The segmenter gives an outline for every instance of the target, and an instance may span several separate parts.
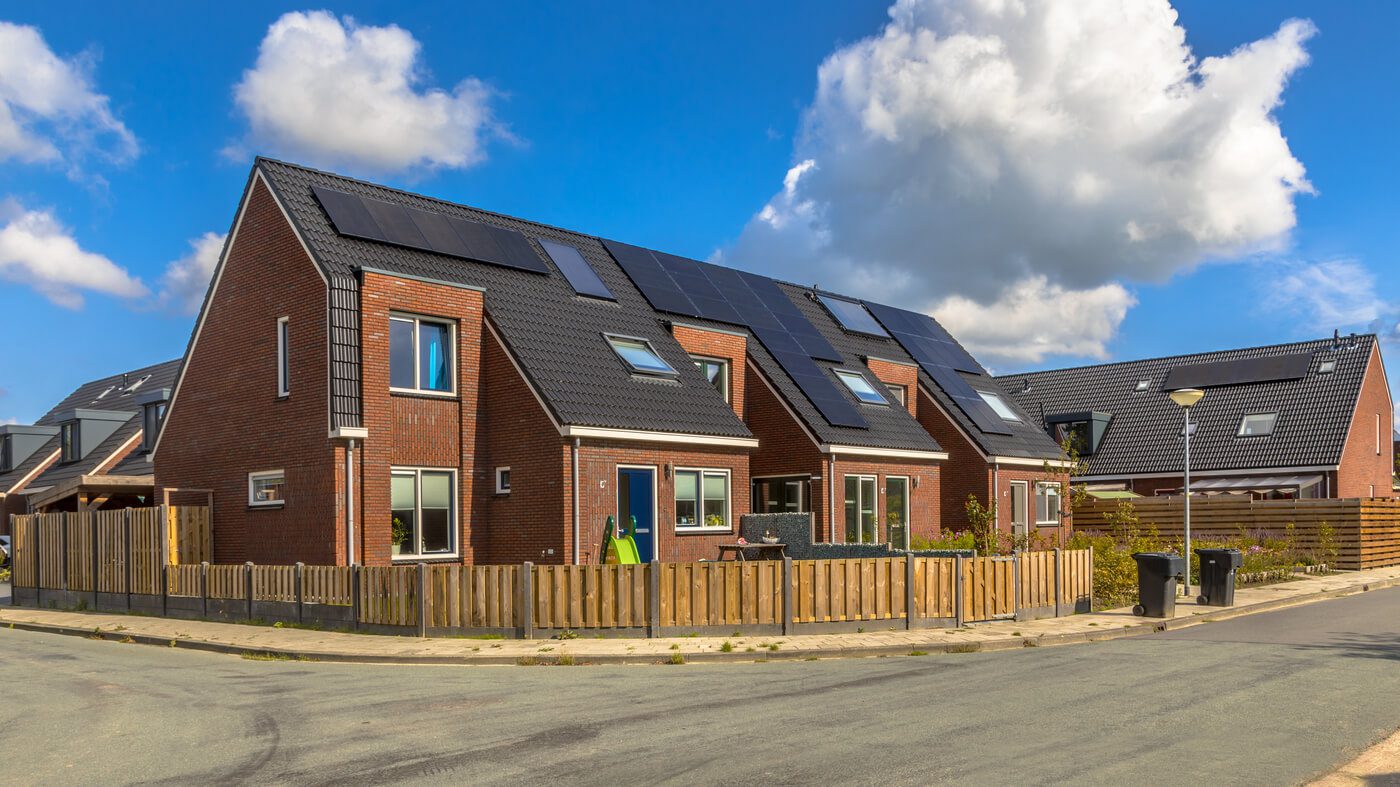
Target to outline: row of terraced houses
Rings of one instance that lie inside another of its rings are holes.
[[[1096,367],[1091,385],[1034,375],[996,380],[930,316],[455,204],[263,158],[254,165],[183,360],[87,383],[33,425],[0,426],[0,493],[6,512],[76,510],[166,501],[212,502],[216,562],[386,564],[395,561],[597,563],[609,522],[634,522],[641,557],[672,561],[714,558],[747,513],[806,512],[813,542],[907,545],[967,525],[968,498],[992,503],[1000,530],[1058,541],[1066,536],[1068,469],[1062,442],[1075,442],[1096,488],[1171,492],[1179,487],[1179,425],[1163,408],[1174,379],[1209,388],[1220,425],[1198,423],[1204,444],[1218,444],[1220,491],[1300,496],[1390,495],[1391,409],[1377,343],[1370,337],[1240,351],[1259,368],[1239,369],[1236,356],[1165,359],[1148,369]],[[1371,420],[1385,425],[1385,451],[1368,449]],[[1226,434],[1235,418],[1251,418],[1253,433]]]

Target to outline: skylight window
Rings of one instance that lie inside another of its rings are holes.
[[[861,304],[857,302],[836,298],[825,295],[817,295],[818,299],[840,324],[845,329],[849,331],[882,337],[890,336],[885,330]]]
[[[605,336],[611,347],[633,372],[641,374],[673,376],[678,373],[658,355],[648,340],[627,337]]]
[[[1151,380],[1139,380],[1135,387],[1135,392],[1140,392],[1148,390],[1151,384]]]
[[[887,405],[888,401],[861,373],[844,370],[834,370],[835,374],[856,397],[861,403]]]
[[[93,401],[95,402],[101,400],[111,393],[117,386],[115,385],[109,385],[106,389],[101,392]]]
[[[1250,414],[1243,416],[1237,435],[1241,437],[1248,436],[1264,436],[1269,435],[1273,432],[1278,416],[1277,412],[1270,413]]]
[[[1328,359],[1320,362],[1317,372],[1319,374],[1328,374],[1334,372],[1336,367],[1336,359]]]
[[[991,392],[978,390],[977,392],[981,397],[993,410],[998,416],[1007,421],[1019,422],[1021,419],[998,394]]]
[[[131,383],[123,390],[122,395],[128,395],[133,393],[143,384],[150,379],[151,375],[148,374],[143,376]]]

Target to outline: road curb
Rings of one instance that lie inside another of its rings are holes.
[[[841,658],[856,658],[988,652],[1100,642],[1186,628],[1320,601],[1350,596],[1400,585],[1399,577],[1382,579],[1352,587],[1320,591],[1294,597],[1261,602],[1244,607],[1225,608],[1197,616],[1154,621],[1146,620],[1116,628],[1048,634],[1035,637],[1017,636],[961,642],[936,641],[832,648],[792,648],[778,651],[734,652],[710,651],[695,653],[678,652],[686,663],[744,663]],[[543,654],[493,656],[488,654],[452,656],[420,655],[379,655],[354,652],[242,645],[206,640],[163,636],[7,619],[0,608],[0,625],[11,629],[152,646],[273,659],[305,660],[330,663],[483,666],[557,665],[561,656],[571,657],[575,665],[612,664],[626,665],[669,664],[668,654],[586,654],[565,650]]]

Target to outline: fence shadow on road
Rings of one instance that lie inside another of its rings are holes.
[[[1299,643],[1291,644],[1294,649],[1314,651],[1321,650],[1348,657],[1379,659],[1400,662],[1400,637],[1393,633],[1363,633],[1347,632],[1332,636],[1328,642],[1311,644]],[[1382,782],[1388,784],[1396,784],[1400,782]]]

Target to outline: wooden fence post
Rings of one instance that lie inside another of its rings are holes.
[[[126,605],[129,612],[132,607],[132,562],[133,558],[132,539],[132,516],[131,509],[126,509],[123,518],[123,546],[124,552],[123,573],[124,589],[126,596]]]
[[[522,564],[517,585],[519,595],[517,607],[520,613],[520,621],[521,639],[533,639],[534,633],[534,601],[533,578],[533,562],[527,561]]]
[[[914,629],[915,607],[915,557],[911,554],[906,553],[905,558],[905,606],[906,630]]]
[[[965,573],[964,569],[965,557],[960,554],[955,557],[955,571],[954,616],[956,628],[961,628],[965,625],[963,601],[965,592]]]
[[[1094,555],[1092,545],[1088,549],[1089,553],[1088,566],[1089,605],[1088,611],[1091,612],[1094,610],[1094,584],[1093,580],[1094,574]]]
[[[92,609],[96,611],[98,604],[99,580],[100,565],[99,554],[99,541],[98,516],[96,512],[89,513],[90,525]]]
[[[244,565],[247,617],[250,621],[254,619],[253,611],[254,605],[254,590],[253,571],[254,563],[248,560]]]
[[[65,512],[61,514],[60,525],[61,530],[60,535],[61,562],[63,569],[63,590],[66,592],[70,590],[69,543],[68,529],[69,521],[69,513]]]
[[[303,585],[304,579],[304,563],[298,561],[294,567],[295,598],[297,622],[302,623],[304,619],[304,589]]]
[[[784,556],[782,567],[782,632],[784,636],[790,635],[794,624],[793,619],[794,613],[793,604],[794,600],[792,586],[792,561],[790,557]]]
[[[1055,595],[1054,600],[1054,613],[1055,617],[1062,617],[1063,578],[1062,571],[1062,552],[1060,548],[1053,549],[1054,557],[1054,591]]]
[[[652,560],[649,564],[647,570],[648,636],[654,638],[661,636],[661,627],[660,620],[661,604],[660,585],[661,563],[657,560]]]
[[[426,639],[427,633],[429,612],[428,585],[428,565],[420,561],[417,565],[417,620],[418,636]]]
[[[1022,571],[1021,566],[1022,562],[1021,557],[1019,552],[1013,551],[1012,559],[1013,567],[1013,597],[1012,601],[1013,613],[1013,620],[1018,621],[1022,621],[1021,597]]]
[[[40,532],[38,517],[31,515],[31,521],[33,533],[33,537],[28,546],[34,552],[35,582],[35,597],[36,607],[41,607],[42,578],[41,574],[42,564],[39,546]]]
[[[202,561],[200,567],[200,584],[201,606],[201,618],[208,618],[208,573],[209,565],[208,561]]]
[[[14,548],[18,545],[19,538],[15,514],[9,514],[9,531],[12,535],[12,540],[11,547],[12,553],[10,556],[11,566],[15,565],[15,560],[18,550]],[[11,602],[12,606],[17,606],[17,594],[14,589],[18,586],[15,582],[15,572],[12,571],[11,596]]]

